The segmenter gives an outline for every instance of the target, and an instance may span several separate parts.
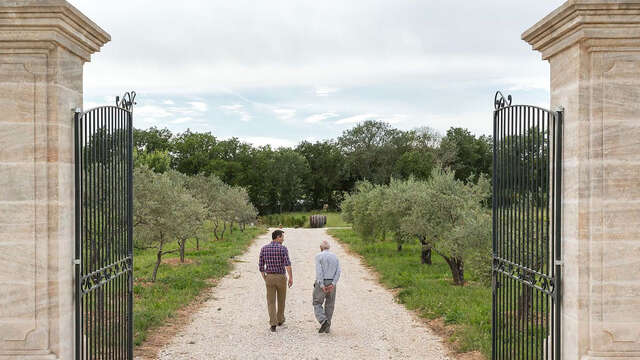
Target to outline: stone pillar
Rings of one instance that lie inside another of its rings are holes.
[[[563,161],[563,178],[562,235],[564,264],[562,294],[562,345],[563,359],[640,359],[640,0],[570,0],[524,33],[523,38],[551,64],[551,107],[565,107]]]
[[[82,86],[83,64],[110,39],[109,35],[64,0],[0,0],[0,359],[74,359],[74,290],[73,269],[74,247],[74,172],[73,109],[82,107]]]

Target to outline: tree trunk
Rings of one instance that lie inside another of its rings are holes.
[[[233,229],[234,223],[233,220],[230,224],[230,234],[234,233],[233,232]]]
[[[522,292],[519,296],[518,301],[517,315],[520,320],[524,320],[529,318],[532,306],[533,295],[533,288],[527,286],[523,286]],[[532,268],[537,271],[540,271],[541,265],[541,261],[537,260],[532,264]]]
[[[161,251],[163,250],[164,238],[163,234],[161,232],[160,238],[160,242],[157,254],[157,259],[152,275],[152,282],[155,282],[156,280],[157,273],[159,266],[160,265],[163,252]]]
[[[218,222],[214,223],[214,235],[216,240],[220,240],[220,239],[217,232],[218,227],[218,223],[216,223]]]
[[[224,240],[224,234],[226,230],[226,222],[223,222],[223,229],[221,233],[221,240]]]
[[[402,243],[397,243],[397,251],[400,252],[402,251]]]
[[[454,282],[454,284],[460,286],[464,285],[464,265],[462,259],[456,258],[454,257],[450,258],[443,256],[443,257],[448,264],[451,270]]]
[[[196,237],[196,247],[198,251],[200,250],[199,247],[199,237]]]
[[[185,252],[186,240],[182,240],[184,241],[179,242],[180,254],[180,262],[183,263],[184,263],[185,257]]]
[[[531,302],[533,294],[533,288],[527,286],[523,286],[522,292],[519,296],[518,301],[518,305],[517,314],[519,319],[522,320],[528,319],[531,307]]]
[[[431,259],[432,252],[432,248],[430,243],[426,241],[426,238],[419,237],[420,242],[422,246],[421,253],[421,264],[425,264],[430,265],[432,264],[432,257]]]
[[[240,228],[241,232],[244,232],[245,228],[245,223],[243,223],[245,222],[241,223]]]
[[[421,264],[431,265],[432,263],[431,255],[432,251],[430,247],[431,246],[425,245],[422,246],[421,255]]]
[[[155,282],[156,280],[157,273],[159,266],[161,262],[162,254],[162,250],[160,249],[157,253],[157,260],[154,267],[152,275],[152,282]]]

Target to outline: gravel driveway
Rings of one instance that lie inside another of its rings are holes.
[[[359,259],[346,253],[341,246],[328,236],[325,229],[285,229],[284,245],[288,247],[293,269],[294,286],[288,290],[284,325],[275,334],[269,331],[264,282],[257,269],[257,261],[260,248],[271,240],[270,234],[259,237],[246,253],[239,258],[234,270],[211,290],[213,297],[194,314],[192,323],[186,326],[159,354],[160,359],[406,359],[448,359],[441,340],[399,304],[394,301],[392,294],[379,285],[372,274],[361,264]],[[314,318],[312,303],[312,291],[315,274],[314,256],[319,250],[319,245],[322,239],[329,239],[332,251],[339,257],[342,269],[342,276],[337,286],[336,306],[330,334],[318,334],[319,325]]]

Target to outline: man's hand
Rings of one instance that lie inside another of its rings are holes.
[[[287,272],[288,278],[288,284],[289,288],[291,288],[293,284],[293,279],[291,266],[286,266],[285,268]]]
[[[328,294],[332,292],[334,288],[334,285],[330,284],[332,285],[328,285],[322,288],[326,295],[327,294]]]
[[[266,280],[266,272],[261,272],[263,279]]]

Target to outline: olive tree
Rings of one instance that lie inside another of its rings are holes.
[[[212,225],[214,234],[217,240],[221,238],[218,234],[218,230],[223,223],[226,230],[225,210],[226,208],[224,202],[226,192],[229,187],[225,184],[218,177],[213,175],[208,176],[201,174],[189,177],[186,184],[188,189],[204,204],[205,210],[206,218]],[[224,228],[222,232],[222,238],[224,235]]]
[[[243,231],[247,223],[253,222],[256,220],[258,213],[254,205],[250,201],[248,193],[246,189],[241,187],[232,187],[230,193],[229,193],[232,200],[232,205],[229,211],[231,215],[231,232],[233,229],[233,224],[236,223],[240,226],[240,230]]]
[[[206,210],[203,203],[195,197],[193,193],[186,188],[186,184],[188,180],[187,176],[174,170],[170,170],[166,173],[172,181],[176,189],[178,189],[180,198],[176,205],[176,211],[173,218],[180,230],[176,235],[176,239],[179,247],[180,260],[183,264],[185,260],[185,250],[188,239],[198,238],[199,231],[202,227],[206,214]],[[197,247],[199,251],[199,240]]]
[[[371,241],[378,237],[385,237],[387,229],[385,221],[381,221],[383,215],[384,201],[386,194],[386,190],[384,186],[374,185],[368,182],[361,182],[356,185],[356,191],[346,196],[341,206],[344,220],[353,224],[353,229],[367,241]]]
[[[407,218],[411,215],[416,204],[413,200],[420,194],[426,191],[427,183],[423,181],[417,181],[412,178],[406,181],[392,180],[388,187],[387,192],[383,206],[383,218],[387,227],[393,234],[394,238],[398,245],[398,251],[402,250],[402,244],[413,238],[417,238],[422,246],[421,253],[421,264],[431,264],[431,254],[432,242],[423,234],[418,232],[413,228],[404,226]]]
[[[432,240],[434,251],[443,257],[449,266],[456,285],[464,285],[464,263],[467,258],[490,242],[491,226],[491,217],[487,210],[482,205],[488,196],[490,188],[488,180],[481,175],[476,185],[471,181],[465,183],[456,179],[453,171],[436,168],[433,172],[424,190],[415,194],[414,207],[403,223],[405,231],[415,233]]]
[[[134,227],[136,248],[152,248],[156,250],[156,261],[152,275],[152,281],[156,280],[158,269],[164,255],[178,251],[179,250],[165,250],[165,245],[169,242],[189,235],[197,221],[197,217],[201,210],[201,206],[180,183],[173,181],[178,178],[175,174],[163,173],[156,173],[145,166],[141,166],[135,169],[134,178]]]
[[[234,223],[242,224],[243,229],[245,224],[256,220],[257,214],[257,210],[250,201],[248,193],[245,188],[237,187],[232,187],[224,183],[221,179],[214,175],[207,176],[200,174],[187,178],[186,185],[190,192],[204,204],[205,210],[206,227],[211,229],[216,240],[223,240],[228,224],[232,229]]]

